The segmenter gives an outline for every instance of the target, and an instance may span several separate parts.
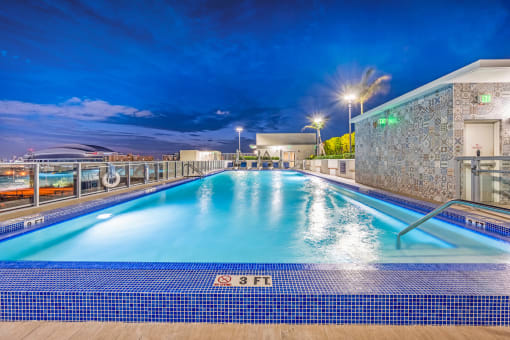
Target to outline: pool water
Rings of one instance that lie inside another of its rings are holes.
[[[347,190],[318,178],[291,171],[227,171],[147,196],[0,242],[0,260],[90,261],[197,262],[304,263],[458,262],[510,262],[510,247],[508,243],[487,237],[435,219],[403,236],[401,249],[396,249],[396,234],[422,215],[377,199]]]

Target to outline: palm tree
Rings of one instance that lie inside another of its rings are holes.
[[[389,81],[392,77],[389,75],[384,75],[377,78],[374,81],[370,82],[370,80],[376,71],[375,68],[369,67],[371,68],[366,69],[359,83],[354,85],[353,88],[355,89],[357,96],[357,100],[360,104],[360,110],[363,115],[363,104],[375,95],[385,89],[384,81]]]
[[[321,139],[320,130],[323,129],[327,119],[317,116],[308,116],[307,119],[309,123],[309,124],[303,127],[301,131],[308,129],[312,129],[316,130],[316,140],[317,144],[316,149],[317,156],[319,156],[322,152],[321,147],[322,143]]]

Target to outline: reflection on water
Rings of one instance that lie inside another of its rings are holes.
[[[361,213],[359,209],[352,205],[346,203],[344,199],[336,192],[329,190],[330,186],[325,182],[315,177],[305,187],[309,198],[303,208],[303,218],[306,219],[308,228],[303,233],[304,240],[317,253],[329,259],[333,262],[372,262],[378,258],[379,247],[378,230],[372,226],[372,218]]]

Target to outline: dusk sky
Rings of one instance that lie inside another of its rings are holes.
[[[299,132],[306,123],[306,116],[315,111],[322,111],[331,118],[322,135],[326,138],[347,133],[347,108],[336,101],[336,93],[342,84],[357,81],[366,67],[376,67],[378,75],[387,74],[392,76],[388,90],[365,104],[366,110],[479,59],[510,58],[510,1],[377,1],[371,2],[279,1],[30,1],[6,0],[0,8],[0,158],[25,154],[28,148],[38,149],[68,143],[84,143],[102,145],[118,151],[157,155],[195,148],[234,152],[237,144],[235,126],[243,126],[243,152],[253,143],[256,132]],[[354,106],[354,113],[359,114],[359,106]]]

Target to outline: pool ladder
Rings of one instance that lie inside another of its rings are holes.
[[[505,214],[510,215],[510,209],[503,208],[485,204],[459,199],[455,199],[447,202],[432,211],[426,215],[399,232],[397,239],[397,249],[400,249],[401,245],[401,237],[410,231],[414,229],[430,219],[434,217],[442,212],[446,209],[453,205],[462,205],[491,211]]]

